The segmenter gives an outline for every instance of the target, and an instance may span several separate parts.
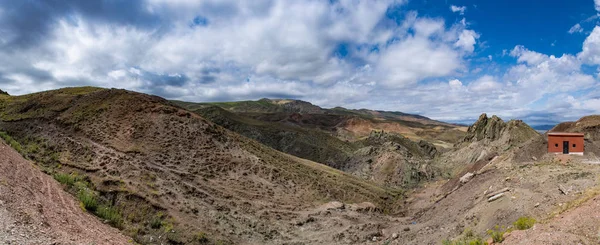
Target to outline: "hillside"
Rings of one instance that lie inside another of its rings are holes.
[[[324,109],[304,101],[262,99],[258,101],[225,102],[221,103],[192,103],[175,101],[174,103],[197,113],[217,124],[280,151],[302,158],[322,163],[385,186],[398,187],[413,187],[423,182],[441,175],[439,168],[431,164],[436,154],[423,154],[422,151],[435,152],[447,150],[464,137],[466,128],[433,120],[422,116],[396,112],[377,111],[364,109],[358,110],[351,110],[339,107],[331,109]],[[385,137],[374,140],[374,132],[384,132]]]
[[[4,131],[19,144],[18,150],[48,172],[58,174],[73,174],[91,188],[89,195],[96,196],[98,202],[117,210],[120,217],[114,222],[138,242],[148,244],[166,242],[175,243],[209,242],[230,243],[271,243],[297,237],[295,220],[300,218],[298,211],[333,200],[349,203],[371,202],[380,209],[392,211],[401,207],[396,202],[398,194],[320,164],[281,153],[233,133],[204,119],[198,115],[182,109],[161,98],[123,90],[91,88],[68,88],[20,96],[0,96],[0,131]]]
[[[63,190],[60,184],[34,166],[31,162],[26,160],[9,146],[0,139],[0,181],[0,240],[4,244],[128,244],[131,239],[123,235],[116,229],[111,227],[92,215],[88,214],[80,208],[78,201],[72,196]]]
[[[274,149],[302,158],[318,162],[386,186],[399,187],[408,187],[438,175],[432,170],[425,176],[419,173],[422,164],[427,165],[438,150],[434,146],[424,141],[417,143],[397,134],[374,131],[380,133],[371,133],[361,140],[353,141],[342,140],[323,130],[311,127],[304,127],[288,123],[262,121],[231,112],[216,106],[212,106],[194,111],[206,119],[235,132],[257,141]],[[387,137],[379,137],[383,134]]]
[[[372,120],[366,117],[321,113],[238,113],[215,106],[197,108],[194,113],[162,98],[123,90],[85,87],[63,89],[20,96],[0,95],[0,136],[17,151],[37,164],[38,168],[62,183],[61,187],[78,199],[82,208],[143,244],[438,244],[445,240],[487,239],[489,230],[495,227],[512,227],[519,218],[527,217],[554,222],[552,217],[572,210],[598,194],[600,164],[585,164],[585,159],[572,158],[566,162],[544,153],[543,136],[521,121],[513,120],[506,122],[495,116],[482,115],[451,148],[444,148],[388,130],[372,130],[366,135],[348,140],[338,137],[343,125]],[[589,140],[594,140],[595,120],[586,119],[562,127],[566,130],[589,130]],[[280,152],[315,158],[339,169]],[[23,172],[15,172],[4,163],[5,175],[20,176]],[[32,208],[36,205],[25,200],[16,207]],[[503,195],[490,202],[489,195],[499,191]],[[385,121],[391,125],[401,126],[399,122]],[[51,178],[40,173],[38,177]],[[582,229],[596,228],[584,225]],[[393,187],[410,187],[402,190]]]
[[[441,147],[450,147],[464,136],[465,127],[433,120],[423,116],[397,112],[380,111],[364,109],[356,110],[339,107],[327,109],[316,106],[308,102],[297,100],[271,99],[263,99],[256,101],[225,102],[211,103],[197,103],[173,101],[177,105],[192,111],[200,111],[208,107],[216,106],[238,115],[262,121],[296,125],[301,127],[319,129],[343,140],[356,141],[368,136],[372,130],[382,130],[401,134],[409,138],[417,141],[425,139]]]

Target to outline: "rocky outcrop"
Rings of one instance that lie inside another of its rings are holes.
[[[480,141],[485,139],[494,140],[499,139],[502,131],[506,126],[506,123],[501,119],[495,115],[490,118],[487,117],[487,114],[483,113],[475,123],[468,128],[467,133],[462,142],[467,142]]]
[[[2,90],[0,90],[0,95],[10,95],[8,93]]]
[[[494,114],[490,119],[484,112],[475,123],[469,127],[467,133],[462,142],[494,141],[498,141],[502,144],[507,144],[512,146],[521,144],[529,140],[534,137],[540,135],[535,130],[521,120],[512,120],[505,122]]]

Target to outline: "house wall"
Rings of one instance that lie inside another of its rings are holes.
[[[569,141],[569,153],[584,153],[584,136],[556,136],[548,135],[548,153],[563,153],[563,141]]]

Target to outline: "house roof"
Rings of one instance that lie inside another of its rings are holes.
[[[579,136],[583,137],[585,135],[582,133],[576,133],[560,132],[552,132],[547,134],[549,135],[547,136]]]

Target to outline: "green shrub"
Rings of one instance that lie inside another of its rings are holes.
[[[77,176],[73,174],[56,173],[54,174],[53,175],[54,179],[61,183],[62,184],[69,186],[67,187],[72,187],[78,180]]]
[[[207,244],[211,241],[208,238],[207,234],[203,232],[198,232],[194,237],[194,241],[201,244]]]
[[[533,226],[536,222],[537,221],[533,218],[529,217],[522,217],[517,220],[517,221],[513,223],[514,227],[519,230],[525,230],[533,227]]]
[[[162,215],[160,214],[158,214],[152,218],[150,222],[150,227],[153,229],[160,229],[163,224],[162,219]]]
[[[86,188],[83,188],[79,190],[78,194],[78,198],[81,202],[84,208],[89,211],[93,212],[97,210],[98,204],[97,198],[94,192]]]
[[[446,240],[442,241],[442,244],[445,245],[487,245],[487,243],[482,240],[483,239],[476,237],[478,238],[466,238],[454,241],[450,240]]]
[[[2,138],[10,147],[14,149],[18,152],[23,155],[24,152],[20,143],[15,140],[9,135],[6,132],[0,131],[0,138]]]
[[[118,228],[121,227],[122,221],[122,217],[118,210],[112,206],[106,205],[99,205],[95,213],[97,216],[103,219],[108,221],[111,225]]]
[[[504,227],[500,228],[497,226],[495,226],[495,228],[491,230],[488,230],[487,233],[491,236],[494,243],[502,243],[504,240],[504,235],[506,231]]]

